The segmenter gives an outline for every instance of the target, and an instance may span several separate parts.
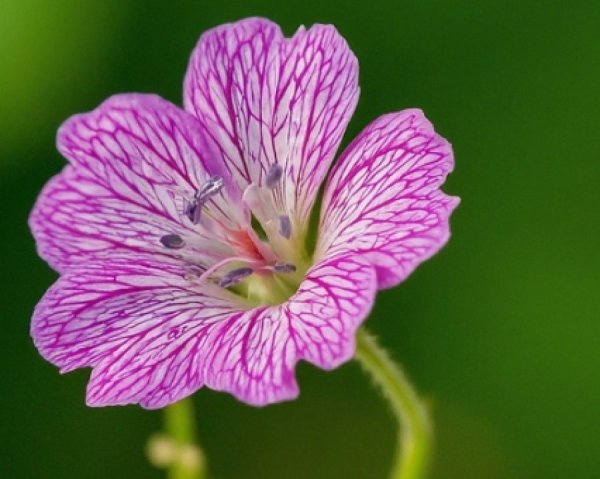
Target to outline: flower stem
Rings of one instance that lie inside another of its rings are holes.
[[[392,361],[386,351],[381,348],[373,337],[366,330],[362,329],[357,332],[357,349],[356,358],[370,374],[389,402],[399,424],[399,443],[393,467],[389,479],[425,479],[428,467],[429,456],[432,446],[432,431],[427,411],[425,407],[400,367]]]
[[[173,458],[168,465],[168,479],[203,479],[205,476],[205,463],[202,452],[197,444],[196,439],[195,421],[193,403],[190,398],[187,398],[169,406],[164,409],[164,423],[166,432],[169,438],[173,442],[175,453]]]

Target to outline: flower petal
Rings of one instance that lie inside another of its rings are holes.
[[[253,18],[215,28],[202,35],[192,55],[186,76],[184,97],[186,109],[196,115],[219,143],[224,160],[242,188],[250,183],[262,184],[270,165],[278,162],[284,169],[283,187],[289,213],[300,223],[306,222],[317,191],[327,171],[358,100],[358,63],[347,44],[333,26],[315,25],[308,30],[301,27],[291,39],[285,39],[279,27],[266,19]]]
[[[370,310],[375,292],[374,268],[360,259],[348,257],[329,258],[311,269],[306,280],[288,303],[276,306],[247,309],[227,291],[211,285],[200,287],[186,281],[176,261],[155,261],[147,257],[117,256],[104,262],[73,266],[51,287],[35,310],[32,325],[32,337],[41,354],[64,372],[83,367],[93,367],[87,394],[87,404],[95,406],[139,403],[146,408],[158,408],[174,402],[192,393],[204,385],[216,390],[227,391],[246,403],[261,405],[297,397],[298,390],[294,375],[295,364],[301,358],[325,368],[332,368],[354,355],[354,331]]]
[[[359,325],[366,319],[373,305],[377,290],[375,269],[365,259],[353,254],[343,254],[335,256],[330,256],[315,264],[307,273],[304,281],[294,296],[286,303],[279,307],[280,316],[288,321],[293,343],[300,358],[324,369],[333,369],[354,357],[355,351],[355,333]]]
[[[71,163],[63,172],[51,180],[40,195],[30,217],[30,225],[37,242],[40,253],[55,269],[62,271],[67,265],[115,249],[144,250],[155,251],[159,246],[159,237],[171,233],[185,234],[192,225],[183,217],[183,191],[191,194],[212,175],[226,175],[222,165],[214,161],[215,156],[210,154],[213,147],[196,119],[170,103],[154,95],[129,94],[111,97],[92,112],[75,116],[66,121],[59,130],[57,142],[59,150]],[[227,205],[225,196],[219,195],[217,206],[232,214],[236,211]]]
[[[206,357],[208,368],[205,383],[209,388],[229,392],[242,401],[257,406],[296,398],[299,392],[295,377],[295,364],[302,359],[325,369],[332,369],[351,359],[355,353],[355,331],[369,313],[373,303],[376,290],[375,273],[372,266],[359,258],[350,256],[341,256],[327,259],[312,267],[299,289],[286,303],[275,306],[252,309],[236,317],[232,316],[228,324],[213,333],[206,343],[213,349]]]
[[[366,128],[343,153],[328,182],[323,200],[317,256],[351,249],[365,256],[376,268],[379,288],[388,288],[402,281],[422,262],[438,251],[449,238],[449,216],[460,200],[446,195],[439,189],[454,166],[452,150],[448,142],[435,133],[432,126],[420,110],[406,110],[401,112],[382,116]]]

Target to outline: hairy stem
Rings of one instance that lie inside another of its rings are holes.
[[[400,367],[393,362],[385,350],[381,348],[369,333],[362,329],[357,332],[357,349],[356,358],[381,389],[397,419],[399,427],[399,441],[393,467],[389,479],[425,479],[432,445],[432,431],[427,411],[420,399]]]

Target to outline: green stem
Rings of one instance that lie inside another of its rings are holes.
[[[422,402],[401,369],[392,361],[387,353],[380,347],[372,336],[363,329],[357,332],[357,349],[356,358],[371,375],[374,381],[382,390],[389,402],[399,424],[399,443],[393,467],[389,479],[422,479],[426,476],[432,444],[432,431],[427,411]]]
[[[169,406],[164,409],[164,421],[166,432],[170,439],[174,441],[178,454],[171,463],[168,468],[168,479],[203,479],[205,476],[204,459],[198,445],[197,447],[193,401],[189,398],[187,398]]]

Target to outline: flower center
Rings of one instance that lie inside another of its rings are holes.
[[[227,186],[222,176],[212,176],[191,195],[186,194],[181,209],[182,221],[191,227],[184,234],[168,233],[159,238],[160,245],[185,262],[187,271],[185,278],[198,285],[208,283],[215,284],[255,304],[278,304],[290,297],[297,289],[308,267],[301,232],[297,231],[286,207],[282,186],[283,169],[277,164],[273,164],[261,180],[262,185],[252,184],[247,187],[241,196],[237,210],[232,213],[232,199],[241,195],[226,195]]]

